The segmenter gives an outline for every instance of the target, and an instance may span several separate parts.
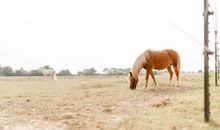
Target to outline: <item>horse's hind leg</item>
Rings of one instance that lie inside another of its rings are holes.
[[[171,83],[173,76],[173,72],[171,68],[171,66],[167,67],[167,69],[170,75],[170,79],[168,83],[168,86],[172,85],[171,84]]]
[[[179,88],[180,84],[180,72],[177,67],[178,66],[174,66],[175,73],[177,77],[177,85]]]

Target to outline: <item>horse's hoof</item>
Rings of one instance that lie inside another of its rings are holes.
[[[146,90],[148,87],[148,85],[145,85],[143,88]]]
[[[173,85],[172,84],[172,82],[170,81],[166,84],[169,86]]]
[[[177,86],[176,88],[175,86],[176,90],[180,90],[181,88]]]
[[[177,87],[181,87],[181,84],[179,80],[177,83]]]

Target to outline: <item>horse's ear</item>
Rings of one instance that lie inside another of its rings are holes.
[[[132,74],[133,73],[129,72],[130,76],[132,76]]]

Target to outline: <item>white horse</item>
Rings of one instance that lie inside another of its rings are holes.
[[[56,80],[57,80],[56,73],[57,72],[53,69],[50,69],[40,68],[37,70],[40,74],[41,73],[46,77],[47,76],[51,76],[52,77],[53,75],[53,79]]]

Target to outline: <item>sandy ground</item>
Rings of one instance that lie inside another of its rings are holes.
[[[163,128],[152,125],[154,121],[166,120],[166,113],[163,112],[165,108],[168,112],[173,110],[185,115],[189,114],[186,108],[190,104],[199,103],[194,107],[190,108],[201,113],[198,118],[202,118],[202,100],[196,101],[203,96],[201,95],[196,98],[193,94],[202,93],[202,88],[199,83],[192,85],[186,83],[180,88],[176,88],[175,84],[170,87],[166,86],[166,77],[159,77],[159,87],[156,88],[151,86],[147,89],[142,88],[144,81],[140,81],[138,88],[133,91],[129,89],[126,77],[104,76],[99,76],[97,77],[60,77],[56,82],[49,78],[35,77],[18,77],[0,78],[0,129],[5,130],[71,130],[80,129],[84,130],[89,129],[94,130],[117,129],[135,129],[136,122],[140,123],[140,119],[147,120],[143,127],[138,127],[138,129],[147,129],[146,126],[150,122],[148,129],[161,129]],[[191,129],[195,128],[190,123],[185,126],[181,123],[174,125],[168,122],[163,126],[169,129]],[[186,82],[199,81],[198,76],[186,81]],[[192,118],[185,117],[181,119],[184,121]],[[157,115],[150,114],[157,112]],[[158,113],[164,116],[159,117]],[[208,126],[200,126],[204,128]],[[140,117],[138,120],[135,118]],[[147,116],[142,116],[148,114]],[[156,117],[159,119],[154,119]]]

